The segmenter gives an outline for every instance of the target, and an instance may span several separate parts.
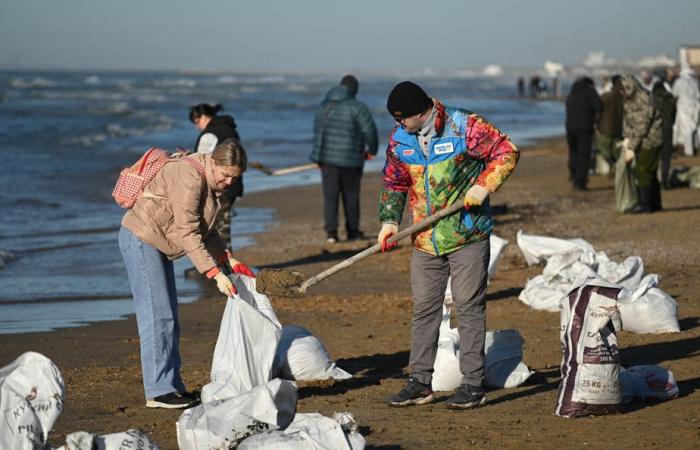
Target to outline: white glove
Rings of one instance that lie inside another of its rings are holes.
[[[629,163],[635,159],[635,153],[633,150],[625,148],[623,151],[624,151],[623,155],[625,162]]]
[[[390,244],[386,242],[390,237],[396,235],[398,232],[398,225],[391,223],[384,223],[376,241],[381,245],[381,251],[384,252],[393,249],[399,244],[396,242]]]
[[[489,193],[487,189],[479,185],[475,184],[468,190],[465,196],[464,201],[464,205],[466,209],[472,206],[477,206],[482,205]]]
[[[217,284],[217,287],[221,293],[228,297],[230,297],[237,294],[237,290],[233,284],[229,277],[222,272],[219,272],[213,277]]]

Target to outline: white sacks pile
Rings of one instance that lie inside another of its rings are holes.
[[[658,275],[651,274],[644,277],[644,262],[637,256],[631,256],[621,263],[612,262],[605,252],[598,252],[586,241],[579,239],[568,240],[541,236],[527,235],[520,230],[517,235],[518,245],[529,265],[546,262],[543,273],[528,281],[518,297],[521,301],[534,309],[555,312],[559,312],[561,298],[590,279],[600,278],[623,289],[620,296],[619,315],[615,320],[620,322],[623,330],[641,333],[660,333],[680,331],[677,319],[677,305],[674,299],[658,288],[659,280]]]
[[[518,386],[525,382],[533,373],[522,361],[522,349],[525,341],[516,330],[498,330],[487,332],[485,346],[485,386],[495,388],[509,388]],[[441,325],[432,381],[432,389],[436,391],[453,391],[461,384],[462,376],[459,366],[459,336],[457,328],[450,328],[450,310],[447,306],[443,306],[443,317]]]
[[[256,292],[255,279],[240,275],[230,277],[240,293],[228,299],[215,350],[211,373],[211,382],[202,388],[202,404],[183,412],[177,424],[177,436],[180,450],[199,450],[215,448],[277,448],[284,443],[285,448],[331,448],[364,449],[364,438],[357,432],[342,432],[338,422],[319,415],[296,415],[297,385],[288,379],[307,379],[350,378],[350,374],[336,367],[323,346],[312,334],[300,327],[287,327],[286,333],[277,319],[267,297]]]
[[[10,449],[17,450],[45,448],[48,434],[62,410],[65,397],[65,385],[61,372],[48,358],[36,352],[26,352],[8,365],[0,369],[0,409],[2,416],[0,423],[0,449]]]
[[[54,363],[43,355],[33,352],[26,352],[8,365],[0,369],[0,410],[3,414],[0,424],[0,449],[24,450],[51,449],[47,441],[48,435],[62,410],[65,397],[65,384],[61,373]],[[82,431],[69,434],[66,438],[66,444],[58,450],[118,450],[129,448],[147,450],[159,450],[141,430],[129,430],[125,432],[100,436]]]

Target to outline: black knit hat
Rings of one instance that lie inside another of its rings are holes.
[[[397,119],[402,119],[414,116],[418,114],[422,113],[433,106],[433,101],[425,92],[421,87],[414,83],[409,81],[403,81],[395,86],[389,95],[387,102],[387,109],[392,116]]]

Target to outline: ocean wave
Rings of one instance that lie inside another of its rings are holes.
[[[195,80],[188,78],[165,78],[167,79],[157,80],[154,83],[154,87],[169,88],[175,87],[180,88],[184,87],[191,88],[197,86],[197,82]]]
[[[95,85],[100,84],[100,79],[98,75],[89,75],[91,76],[87,76],[84,80],[84,83],[90,85]]]
[[[291,83],[287,85],[286,86],[286,90],[292,92],[305,92],[309,91],[308,86],[301,84],[295,83]]]
[[[41,77],[35,77],[30,79],[18,78],[12,78],[9,83],[11,87],[19,89],[44,88],[48,88],[56,86],[56,84],[54,81]]]

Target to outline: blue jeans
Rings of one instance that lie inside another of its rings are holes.
[[[179,351],[179,338],[180,334],[178,318],[176,290],[173,263],[162,253],[152,246],[142,241],[129,230],[123,227],[119,231],[119,246],[127,269],[128,277],[133,296],[140,340],[140,347],[143,381],[146,398],[150,399],[173,392],[185,392],[185,387],[180,376],[181,361]]]

